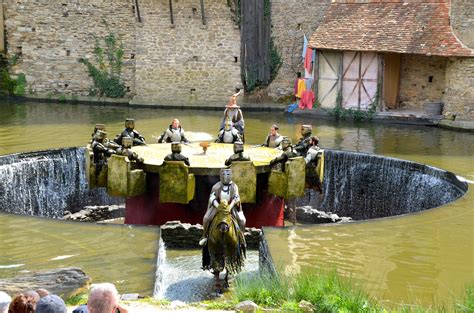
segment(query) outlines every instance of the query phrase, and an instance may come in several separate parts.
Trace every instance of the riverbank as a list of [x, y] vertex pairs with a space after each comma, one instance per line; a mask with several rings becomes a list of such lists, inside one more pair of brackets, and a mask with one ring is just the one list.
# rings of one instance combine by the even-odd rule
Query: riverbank
[[[147, 102], [138, 101], [128, 98], [111, 98], [82, 96], [48, 95], [50, 96], [31, 96], [25, 97], [4, 97], [0, 99], [7, 99], [23, 102], [29, 102], [68, 103], [86, 105], [99, 105], [116, 106], [139, 107], [163, 109], [163, 108], [176, 109], [211, 110], [223, 110], [225, 104], [221, 102], [214, 102], [196, 101], [192, 103]], [[453, 120], [447, 119], [442, 115], [429, 116], [424, 110], [417, 109], [401, 108], [382, 112], [377, 112], [369, 117], [362, 114], [354, 114], [352, 117], [350, 110], [345, 110], [346, 114], [342, 113], [339, 119], [352, 119], [362, 121], [367, 120], [386, 123], [414, 125], [437, 126], [437, 127], [463, 131], [474, 132], [474, 121]], [[282, 112], [287, 109], [287, 103], [265, 102], [249, 102], [244, 100], [238, 103], [244, 111], [259, 112], [259, 111]], [[297, 109], [290, 113], [286, 112], [289, 116], [302, 117], [314, 117], [328, 119], [335, 119], [334, 111], [329, 109], [316, 108], [311, 110], [301, 110]], [[364, 112], [362, 111], [352, 111], [353, 112]]]

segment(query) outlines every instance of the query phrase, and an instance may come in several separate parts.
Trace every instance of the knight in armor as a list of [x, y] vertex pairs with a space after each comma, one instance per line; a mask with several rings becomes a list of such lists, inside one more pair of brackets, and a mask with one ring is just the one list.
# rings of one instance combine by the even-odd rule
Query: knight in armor
[[234, 142], [233, 148], [234, 154], [229, 157], [225, 162], [225, 163], [226, 166], [230, 166], [233, 162], [238, 161], [250, 161], [250, 158], [246, 155], [244, 153], [244, 144], [241, 142]]
[[94, 140], [94, 137], [97, 131], [100, 130], [105, 132], [106, 131], [105, 126], [104, 124], [96, 124], [94, 128], [92, 135], [91, 133], [92, 141]]
[[173, 119], [171, 124], [164, 132], [158, 140], [158, 143], [163, 143], [180, 142], [189, 143], [189, 140], [185, 137], [185, 133], [183, 128], [180, 125], [180, 123], [178, 119]]
[[129, 161], [135, 161], [139, 163], [143, 163], [143, 158], [139, 157], [137, 153], [132, 151], [131, 148], [133, 145], [133, 139], [130, 137], [123, 137], [122, 140], [122, 147], [119, 149], [117, 149], [117, 154], [128, 157]]
[[113, 140], [119, 145], [123, 146], [122, 142], [122, 138], [124, 137], [128, 137], [132, 138], [134, 146], [139, 145], [146, 145], [145, 139], [139, 132], [134, 129], [135, 128], [134, 119], [128, 118], [125, 121], [125, 129]]
[[236, 220], [241, 232], [245, 231], [246, 218], [243, 213], [239, 194], [238, 187], [232, 180], [232, 170], [227, 168], [220, 170], [220, 181], [213, 186], [209, 197], [208, 207], [203, 219], [203, 236], [198, 244], [202, 245], [206, 245], [210, 223], [217, 213], [217, 209], [220, 204], [225, 201], [228, 203], [232, 215]]
[[265, 141], [262, 145], [263, 146], [271, 148], [275, 148], [280, 147], [281, 141], [283, 140], [283, 136], [282, 136], [278, 133], [279, 127], [275, 124], [270, 127], [270, 132]]
[[291, 141], [292, 140], [287, 137], [283, 137], [281, 144], [283, 151], [283, 153], [279, 156], [275, 158], [270, 161], [270, 166], [273, 166], [278, 165], [283, 173], [285, 170], [285, 163], [291, 158], [297, 157], [298, 155], [293, 149], [291, 142]]
[[116, 151], [109, 147], [106, 137], [107, 133], [101, 130], [97, 130], [93, 141], [91, 145], [93, 153], [93, 159], [95, 166], [95, 177], [97, 182], [100, 173], [103, 167], [107, 165], [107, 158], [116, 153]]
[[183, 161], [187, 166], [191, 166], [190, 165], [189, 159], [185, 156], [181, 154], [182, 149], [181, 144], [180, 142], [173, 142], [171, 145], [171, 149], [172, 153], [165, 156], [164, 160], [167, 161]]
[[237, 129], [233, 127], [233, 125], [230, 119], [226, 119], [224, 127], [219, 132], [218, 137], [215, 142], [222, 143], [233, 143], [238, 141], [242, 141], [239, 133]]
[[318, 174], [316, 170], [321, 157], [324, 151], [319, 147], [319, 138], [316, 136], [312, 136], [310, 142], [310, 146], [307, 153], [305, 158], [306, 166], [306, 171], [305, 180], [306, 188], [312, 188], [316, 191], [318, 191], [321, 195], [322, 191], [322, 185]]
[[311, 139], [312, 135], [312, 126], [310, 125], [302, 125], [301, 128], [301, 134], [302, 136], [297, 144], [294, 146], [294, 150], [298, 153], [299, 156], [301, 156], [305, 157], [310, 146]]
[[244, 133], [245, 124], [242, 111], [240, 110], [240, 106], [237, 105], [237, 98], [242, 92], [242, 88], [233, 94], [229, 102], [226, 106], [223, 117], [220, 127], [224, 128], [227, 119], [230, 119], [234, 126], [239, 132], [242, 137]]

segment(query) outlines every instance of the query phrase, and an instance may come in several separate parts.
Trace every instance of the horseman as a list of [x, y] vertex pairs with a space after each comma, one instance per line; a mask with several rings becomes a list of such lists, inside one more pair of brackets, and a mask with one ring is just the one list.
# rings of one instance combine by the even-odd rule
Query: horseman
[[220, 182], [216, 183], [212, 188], [208, 203], [208, 207], [203, 219], [203, 225], [204, 231], [203, 236], [199, 242], [200, 246], [204, 246], [208, 240], [209, 226], [211, 222], [216, 215], [218, 206], [225, 200], [228, 204], [228, 208], [231, 212], [232, 216], [236, 219], [241, 232], [243, 233], [245, 229], [246, 219], [243, 213], [240, 201], [238, 187], [232, 180], [232, 170], [225, 168], [220, 170]]

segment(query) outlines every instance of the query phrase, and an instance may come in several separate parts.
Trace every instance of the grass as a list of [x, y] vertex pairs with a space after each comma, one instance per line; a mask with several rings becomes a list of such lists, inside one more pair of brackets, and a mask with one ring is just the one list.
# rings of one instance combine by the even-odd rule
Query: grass
[[88, 293], [80, 293], [80, 294], [73, 296], [65, 300], [66, 305], [71, 306], [77, 306], [82, 304], [86, 304], [88, 299]]
[[260, 306], [273, 308], [282, 307], [287, 311], [299, 311], [298, 304], [303, 300], [311, 303], [317, 312], [372, 312], [376, 311], [374, 301], [358, 289], [355, 288], [349, 280], [342, 278], [335, 272], [325, 273], [313, 270], [309, 270], [291, 277], [271, 275], [264, 275], [256, 277], [246, 278], [240, 278], [236, 280], [236, 286], [235, 295], [238, 301], [251, 300]]
[[235, 282], [235, 294], [236, 302], [251, 300], [261, 307], [270, 308], [281, 308], [283, 312], [300, 312], [304, 311], [298, 306], [301, 301], [306, 301], [312, 304], [315, 312], [329, 313], [336, 312], [340, 313], [347, 312], [415, 313], [438, 312], [453, 312], [474, 313], [474, 284], [467, 287], [463, 299], [456, 301], [455, 307], [450, 309], [443, 305], [425, 308], [419, 305], [405, 305], [394, 308], [384, 308], [374, 299], [355, 286], [351, 280], [340, 276], [335, 271], [329, 272], [307, 269], [301, 273], [290, 277], [265, 274], [249, 277], [238, 277]]

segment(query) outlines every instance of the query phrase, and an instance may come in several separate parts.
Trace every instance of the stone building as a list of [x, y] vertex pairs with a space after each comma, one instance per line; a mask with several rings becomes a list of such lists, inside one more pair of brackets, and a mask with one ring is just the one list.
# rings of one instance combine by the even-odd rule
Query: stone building
[[[323, 108], [334, 108], [337, 104], [344, 108], [352, 108], [366, 110], [373, 106], [382, 111], [402, 108], [423, 109], [425, 104], [431, 102], [444, 102], [444, 110], [453, 114], [459, 119], [474, 120], [474, 51], [460, 41], [461, 36], [456, 36], [453, 32], [450, 15], [450, 3], [446, 1], [393, 1], [373, 0], [353, 1], [336, 0], [328, 7], [323, 21], [311, 36], [309, 46], [317, 50], [317, 59], [315, 66], [317, 80], [314, 86], [316, 97]], [[455, 17], [462, 22], [457, 30], [468, 37], [472, 48], [472, 16], [470, 21], [465, 17]], [[453, 6], [462, 6], [461, 1], [453, 1]], [[472, 6], [466, 2], [467, 7]]]

